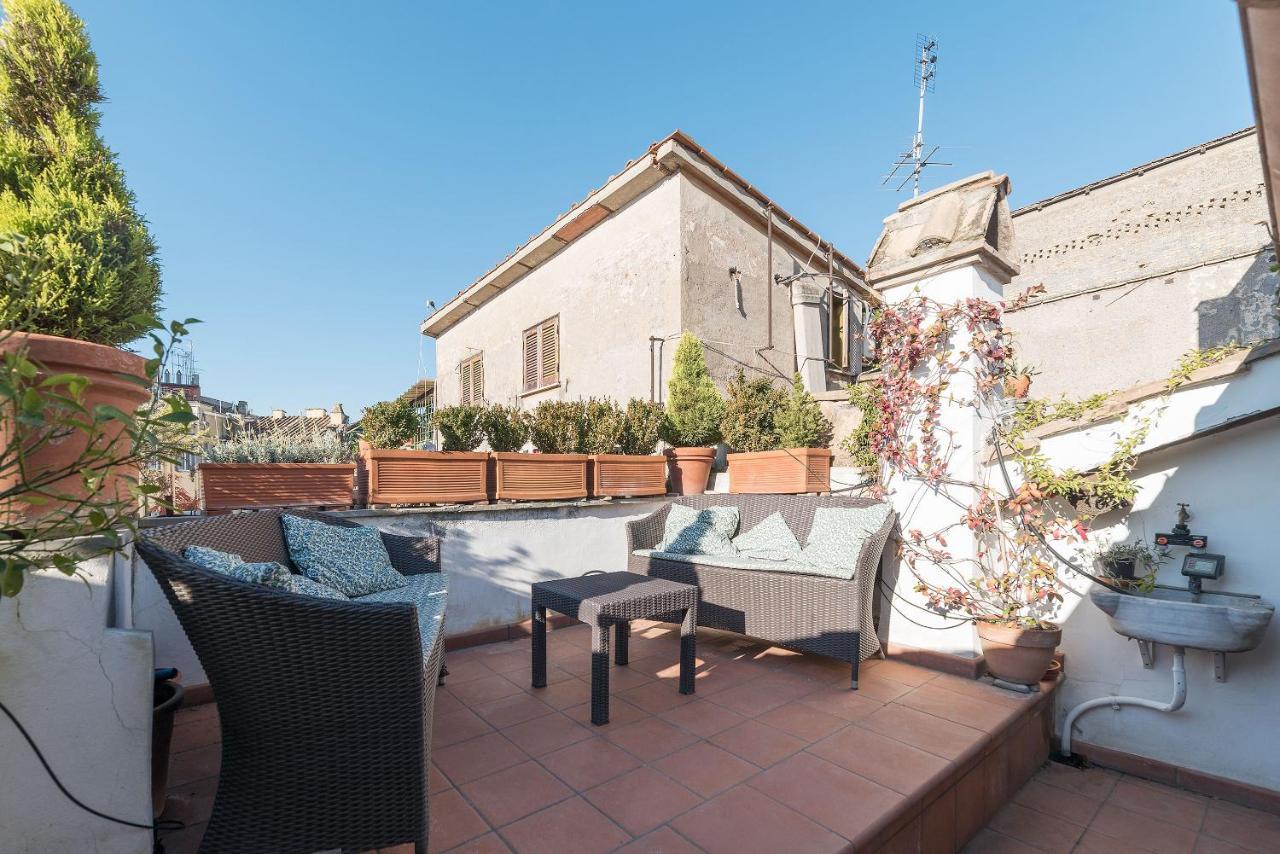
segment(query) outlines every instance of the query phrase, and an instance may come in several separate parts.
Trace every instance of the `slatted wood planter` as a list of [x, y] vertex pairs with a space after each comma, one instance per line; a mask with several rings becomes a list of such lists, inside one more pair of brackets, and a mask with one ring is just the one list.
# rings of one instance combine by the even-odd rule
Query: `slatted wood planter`
[[347, 508], [352, 506], [356, 465], [352, 464], [302, 463], [201, 463], [198, 467], [200, 479], [201, 508], [207, 513], [219, 513], [231, 510], [271, 507], [310, 507]]
[[830, 472], [833, 453], [829, 449], [797, 448], [772, 451], [728, 454], [729, 492], [743, 494], [793, 494], [830, 492]]
[[497, 499], [510, 500], [542, 500], [582, 498], [588, 496], [588, 454], [547, 454], [499, 452], [492, 454], [495, 465], [495, 490]]
[[483, 452], [436, 452], [416, 450], [369, 450], [362, 450], [361, 458], [367, 477], [367, 501], [369, 505], [459, 503], [487, 501], [489, 497], [486, 481], [489, 455]]
[[600, 454], [591, 456], [590, 495], [601, 497], [607, 496], [620, 497], [664, 495], [667, 491], [667, 459], [660, 455], [638, 455]]

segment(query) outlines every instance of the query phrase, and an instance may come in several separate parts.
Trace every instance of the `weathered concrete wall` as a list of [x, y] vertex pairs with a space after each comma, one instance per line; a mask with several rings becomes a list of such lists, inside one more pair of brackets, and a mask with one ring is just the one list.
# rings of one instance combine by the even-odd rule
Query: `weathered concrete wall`
[[[678, 182], [668, 178], [576, 240], [436, 339], [437, 405], [457, 404], [460, 397], [457, 369], [461, 359], [483, 351], [485, 398], [491, 403], [531, 407], [543, 399], [606, 396], [621, 400], [633, 397], [650, 398], [650, 336], [667, 336], [679, 331], [679, 252], [680, 192]], [[557, 313], [560, 317], [560, 387], [522, 397], [522, 333], [526, 329]], [[675, 349], [668, 346], [668, 360]]]
[[1023, 208], [1014, 214], [1014, 238], [1022, 270], [1006, 291], [1012, 296], [1037, 283], [1047, 287], [1047, 299], [1008, 316], [1023, 361], [1040, 369], [1032, 392], [1036, 397], [1077, 396], [1129, 387], [1168, 376], [1182, 353], [1233, 341], [1246, 342], [1276, 336], [1278, 330], [1274, 309], [1280, 277], [1267, 269], [1275, 261], [1265, 224], [1268, 217], [1256, 134], [1244, 133], [1075, 195]]

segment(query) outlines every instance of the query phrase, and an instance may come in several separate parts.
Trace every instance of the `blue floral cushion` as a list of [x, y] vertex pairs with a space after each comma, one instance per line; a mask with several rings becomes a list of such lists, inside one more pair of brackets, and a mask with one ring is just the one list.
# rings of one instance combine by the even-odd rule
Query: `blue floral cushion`
[[657, 547], [659, 551], [683, 554], [736, 555], [737, 551], [731, 539], [739, 524], [739, 512], [737, 507], [710, 507], [699, 510], [677, 503], [672, 503], [665, 521], [663, 539]]
[[822, 568], [826, 573], [849, 579], [854, 577], [862, 550], [867, 540], [883, 528], [892, 512], [889, 504], [878, 504], [866, 507], [817, 508], [807, 542], [800, 556], [801, 561]]
[[448, 583], [446, 574], [442, 572], [428, 572], [406, 576], [406, 585], [402, 588], [370, 594], [354, 600], [362, 603], [371, 602], [409, 602], [416, 606], [424, 660], [430, 657], [433, 645], [440, 641], [447, 605]]
[[778, 561], [794, 560], [801, 555], [801, 545], [779, 512], [775, 512], [760, 522], [748, 531], [735, 537], [732, 542], [740, 556], [759, 560]]
[[298, 594], [312, 596], [318, 598], [345, 601], [349, 601], [349, 597], [337, 590], [320, 583], [303, 575], [290, 573], [290, 592]]
[[277, 562], [246, 563], [240, 555], [227, 553], [200, 546], [188, 546], [183, 552], [184, 557], [196, 564], [239, 580], [289, 592], [321, 598], [345, 600], [349, 598], [338, 591], [303, 576], [294, 574], [285, 566]]
[[406, 579], [391, 564], [389, 556], [377, 529], [365, 526], [347, 527], [330, 524], [285, 514], [281, 516], [286, 542], [292, 559], [302, 574], [349, 597], [355, 597], [406, 586]]

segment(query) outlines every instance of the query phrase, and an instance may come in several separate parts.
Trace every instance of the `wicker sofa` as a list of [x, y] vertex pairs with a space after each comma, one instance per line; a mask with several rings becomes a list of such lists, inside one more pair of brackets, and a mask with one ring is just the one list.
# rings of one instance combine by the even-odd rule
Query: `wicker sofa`
[[[186, 546], [199, 545], [241, 555], [248, 562], [277, 561], [295, 571], [284, 538], [278, 510], [186, 522], [145, 532], [136, 546], [173, 607], [207, 675], [217, 703], [222, 733], [220, 783], [200, 850], [214, 852], [374, 849], [408, 843], [425, 853], [428, 839], [428, 777], [433, 701], [443, 658], [443, 583], [423, 574], [440, 572], [439, 539], [381, 535], [395, 569], [411, 578], [407, 587], [345, 602], [300, 595], [243, 582], [201, 567], [179, 556]], [[355, 523], [322, 514], [290, 511], [295, 515], [351, 528]]]
[[[628, 524], [628, 570], [700, 586], [702, 598], [698, 613], [698, 625], [731, 631], [850, 662], [852, 689], [857, 689], [859, 662], [881, 650], [872, 617], [879, 560], [895, 523], [893, 513], [863, 547], [852, 581], [790, 572], [773, 572], [665, 559], [649, 554], [661, 540], [670, 503], [647, 517]], [[870, 500], [837, 496], [711, 494], [679, 498], [675, 501], [695, 509], [726, 505], [738, 507], [740, 517], [739, 531], [746, 531], [778, 511], [802, 545], [806, 542], [817, 507], [865, 507], [877, 503]]]

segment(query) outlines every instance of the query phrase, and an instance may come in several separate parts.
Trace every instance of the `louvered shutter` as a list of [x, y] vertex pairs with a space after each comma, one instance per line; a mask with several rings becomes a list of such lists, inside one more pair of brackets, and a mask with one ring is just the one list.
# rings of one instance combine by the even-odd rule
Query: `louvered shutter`
[[538, 363], [539, 351], [538, 328], [528, 330], [524, 333], [523, 348], [523, 387], [524, 391], [531, 391], [539, 386], [539, 372]]
[[469, 360], [461, 363], [459, 371], [460, 381], [460, 403], [464, 405], [470, 403], [471, 385], [471, 363]]
[[484, 372], [483, 359], [479, 357], [473, 361], [471, 376], [471, 386], [472, 390], [471, 403], [478, 404], [482, 402], [484, 398]]
[[553, 318], [543, 323], [540, 330], [541, 336], [541, 359], [540, 384], [545, 385], [554, 384], [558, 379], [558, 363], [559, 351], [558, 328], [558, 318]]

